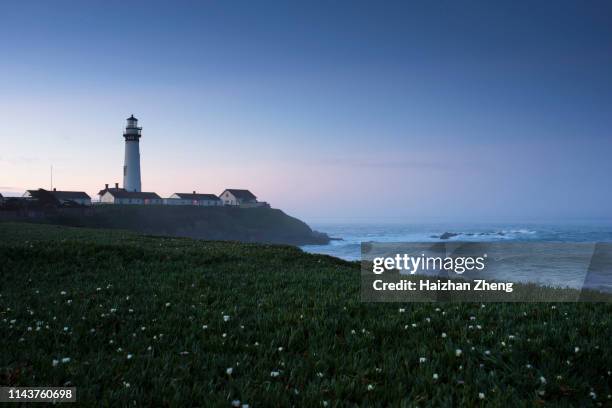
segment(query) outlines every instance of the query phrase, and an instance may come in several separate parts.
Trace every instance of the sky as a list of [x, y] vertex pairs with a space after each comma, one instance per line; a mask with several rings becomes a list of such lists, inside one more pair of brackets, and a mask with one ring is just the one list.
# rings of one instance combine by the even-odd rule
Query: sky
[[92, 196], [107, 183], [122, 182], [125, 118], [134, 113], [143, 129], [140, 145], [143, 189], [166, 197], [175, 192], [221, 193], [224, 188], [248, 188], [261, 200], [304, 220], [415, 220], [437, 218], [464, 220], [600, 219], [612, 217], [612, 3], [608, 1], [571, 2], [487, 1], [328, 1], [324, 2], [182, 1], [6, 1], [0, 2], [0, 193], [18, 195], [28, 188], [49, 188], [51, 165], [56, 189], [86, 191]]

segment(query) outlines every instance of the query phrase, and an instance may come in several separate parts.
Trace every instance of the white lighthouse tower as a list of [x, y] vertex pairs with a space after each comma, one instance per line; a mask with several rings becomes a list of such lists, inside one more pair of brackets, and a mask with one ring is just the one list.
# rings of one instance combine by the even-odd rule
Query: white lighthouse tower
[[141, 136], [141, 132], [142, 128], [137, 126], [138, 121], [132, 114], [127, 120], [127, 126], [123, 135], [125, 139], [125, 155], [123, 171], [123, 187], [126, 191], [133, 192], [141, 192], [141, 178], [140, 163], [139, 140]]

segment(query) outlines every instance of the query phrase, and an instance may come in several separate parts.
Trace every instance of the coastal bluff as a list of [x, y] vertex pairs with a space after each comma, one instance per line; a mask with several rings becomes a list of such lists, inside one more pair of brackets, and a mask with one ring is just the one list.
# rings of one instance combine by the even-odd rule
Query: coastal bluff
[[61, 208], [42, 211], [12, 212], [0, 211], [0, 219], [90, 228], [120, 229], [132, 231], [144, 234], [183, 237], [210, 240], [252, 242], [295, 245], [326, 244], [330, 239], [326, 234], [313, 231], [305, 222], [286, 214], [282, 210], [270, 208], [206, 207], [190, 206], [114, 205], [98, 205], [86, 208]]

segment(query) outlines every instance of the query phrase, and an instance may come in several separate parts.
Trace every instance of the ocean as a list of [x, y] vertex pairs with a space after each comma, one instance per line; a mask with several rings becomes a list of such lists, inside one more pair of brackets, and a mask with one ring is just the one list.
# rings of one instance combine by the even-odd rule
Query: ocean
[[[343, 223], [312, 223], [311, 227], [315, 230], [327, 233], [330, 237], [339, 238], [326, 245], [308, 245], [300, 247], [306, 252], [329, 255], [351, 261], [361, 260], [361, 242], [393, 243], [442, 242], [460, 241], [465, 242], [575, 243], [612, 243], [612, 222], [606, 222], [540, 223], [421, 223], [407, 224]], [[537, 261], [527, 267], [523, 264], [519, 267], [509, 265], [505, 268], [497, 268], [495, 279], [507, 279], [517, 281], [541, 283], [552, 286], [567, 287], [590, 287], [612, 292], [612, 271], [606, 270], [604, 274], [590, 275], [590, 279], [596, 278], [596, 282], [586, 285], [585, 278], [588, 262], [583, 251], [575, 256], [568, 253], [559, 260], [558, 247], [555, 253], [540, 253]], [[606, 259], [611, 259], [610, 254], [606, 254]], [[575, 250], [569, 245], [570, 251]], [[587, 258], [590, 256], [587, 249]]]
[[[344, 223], [314, 223], [310, 225], [314, 230], [326, 233], [331, 237], [340, 238], [327, 245], [308, 245], [300, 247], [307, 252], [325, 254], [348, 260], [360, 260], [360, 242], [439, 242], [452, 241], [493, 242], [497, 241], [508, 242], [612, 242], [612, 221], [605, 222], [561, 223], [427, 223], [404, 224]], [[440, 236], [445, 233], [457, 234], [446, 240], [441, 240]]]

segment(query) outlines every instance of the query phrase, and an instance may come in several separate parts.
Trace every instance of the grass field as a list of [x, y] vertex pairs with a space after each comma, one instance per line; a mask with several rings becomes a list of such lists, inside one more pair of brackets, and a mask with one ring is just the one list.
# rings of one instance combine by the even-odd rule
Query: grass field
[[612, 401], [611, 304], [366, 304], [359, 301], [359, 265], [329, 257], [305, 254], [293, 247], [150, 237], [119, 231], [90, 230], [43, 225], [0, 223], [0, 385], [78, 387], [77, 398], [82, 405], [192, 406], [231, 406], [234, 400], [252, 407], [319, 406], [480, 406], [610, 406]]

